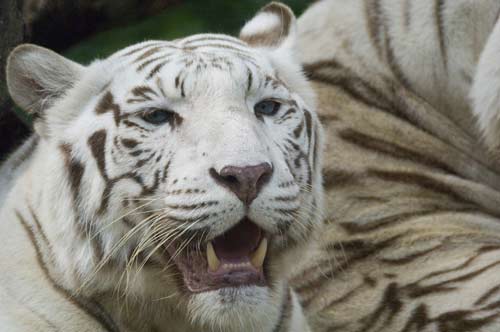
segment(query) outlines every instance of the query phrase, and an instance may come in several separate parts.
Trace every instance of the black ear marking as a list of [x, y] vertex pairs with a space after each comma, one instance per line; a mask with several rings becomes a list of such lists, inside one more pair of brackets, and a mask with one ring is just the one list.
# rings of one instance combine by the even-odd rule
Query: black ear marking
[[[253, 19], [250, 20], [243, 28], [240, 33], [240, 39], [252, 46], [259, 47], [279, 47], [290, 37], [295, 38], [296, 28], [296, 19], [292, 10], [287, 6], [278, 2], [272, 2], [260, 10]], [[274, 22], [270, 20], [270, 16], [275, 18]]]

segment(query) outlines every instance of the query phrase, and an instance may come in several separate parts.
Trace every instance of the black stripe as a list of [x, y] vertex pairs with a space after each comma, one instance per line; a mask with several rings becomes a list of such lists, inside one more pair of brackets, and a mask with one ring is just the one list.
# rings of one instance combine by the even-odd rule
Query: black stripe
[[[417, 331], [423, 331], [426, 326], [430, 321], [426, 304], [421, 304], [413, 310], [410, 317], [407, 321], [405, 327], [401, 330], [402, 332]], [[415, 329], [412, 328], [415, 327]]]
[[216, 36], [201, 36], [196, 38], [189, 39], [184, 41], [183, 44], [187, 46], [188, 45], [198, 42], [217, 41], [222, 41], [236, 44], [236, 45], [245, 47], [248, 45], [246, 45], [242, 42], [236, 38], [223, 35], [218, 35]]
[[321, 170], [319, 169], [320, 165], [319, 162], [320, 158], [319, 143], [319, 136], [318, 132], [319, 128], [317, 128], [314, 133], [314, 141], [312, 153], [313, 153], [312, 160], [313, 160], [312, 171], [316, 172], [320, 172]]
[[152, 55], [153, 55], [166, 48], [163, 46], [164, 45], [160, 46], [153, 47], [148, 50], [142, 54], [133, 61], [133, 63], [137, 63], [143, 60], [144, 60]]
[[365, 14], [367, 25], [368, 33], [373, 46], [375, 49], [379, 58], [382, 59], [384, 46], [382, 47], [384, 29], [383, 14], [381, 10], [380, 4], [380, 0], [365, 0]]
[[325, 124], [323, 125], [328, 125], [332, 122], [336, 122], [341, 120], [341, 118], [336, 114], [319, 114], [318, 116], [320, 123]]
[[380, 258], [380, 261], [390, 265], [400, 265], [412, 263], [417, 259], [427, 255], [428, 254], [436, 250], [437, 250], [443, 246], [443, 244], [439, 244], [437, 245], [432, 247], [428, 249], [418, 252], [409, 253], [403, 257], [393, 258]]
[[119, 106], [119, 105], [114, 102], [114, 97], [112, 93], [108, 91], [102, 97], [97, 105], [95, 109], [96, 114], [100, 115], [111, 111], [113, 114], [114, 119], [116, 126], [118, 126], [121, 115], [121, 110]]
[[148, 74], [146, 79], [150, 79], [161, 70], [162, 67], [169, 63], [169, 60], [165, 60], [167, 61], [163, 61], [155, 66]]
[[129, 120], [124, 120], [122, 123], [126, 126], [132, 128], [136, 128], [142, 131], [150, 132], [151, 130], [146, 128], [142, 126], [141, 125]]
[[304, 127], [304, 121], [301, 121], [297, 127], [293, 130], [294, 137], [297, 139], [301, 137], [300, 136]]
[[424, 154], [416, 150], [411, 150], [397, 144], [396, 140], [386, 141], [376, 137], [367, 135], [350, 128], [339, 130], [339, 136], [342, 140], [366, 150], [392, 157], [400, 160], [409, 161], [421, 164], [428, 167], [443, 171], [445, 173], [456, 175], [458, 173], [444, 162], [430, 155]]
[[186, 205], [182, 204], [167, 205], [165, 206], [171, 209], [190, 210], [195, 210], [207, 207], [212, 206], [218, 205], [220, 203], [217, 201], [207, 201], [202, 203], [190, 204]]
[[139, 143], [138, 141], [134, 139], [122, 138], [120, 141], [123, 146], [129, 149], [132, 149], [136, 147]]
[[348, 68], [342, 68], [338, 62], [327, 60], [304, 65], [307, 76], [310, 80], [338, 87], [355, 100], [364, 104], [369, 107], [379, 108], [380, 110], [397, 117], [424, 132], [433, 136], [436, 136], [426, 128], [422, 127], [418, 117], [414, 116], [415, 111], [413, 107], [407, 104], [403, 98], [399, 98], [394, 92], [395, 85], [386, 86], [388, 92], [386, 93], [360, 78]]
[[367, 331], [379, 321], [384, 320], [383, 326], [389, 326], [393, 320], [398, 313], [403, 309], [404, 304], [401, 299], [400, 289], [397, 284], [398, 283], [393, 282], [388, 285], [385, 289], [382, 300], [379, 303], [375, 311], [368, 317], [363, 320], [365, 323], [363, 327], [358, 331]]
[[303, 111], [304, 111], [305, 120], [306, 130], [308, 141], [309, 146], [308, 149], [308, 153], [311, 153], [312, 151], [312, 135], [313, 125], [312, 116], [310, 112], [308, 110], [304, 109]]
[[121, 56], [125, 57], [134, 54], [143, 50], [154, 46], [159, 45], [162, 43], [160, 42], [152, 42], [145, 45], [143, 45], [139, 47], [133, 49], [126, 53]]
[[184, 98], [185, 98], [186, 94], [185, 93], [185, 78], [183, 78], [180, 85], [181, 97]]
[[232, 52], [233, 55], [241, 58], [250, 63], [254, 65], [255, 67], [260, 68], [260, 67], [255, 61], [255, 60], [252, 55], [245, 50], [234, 47], [229, 45], [219, 44], [209, 44], [205, 45], [202, 45], [190, 47], [186, 47], [185, 50], [189, 51], [193, 51], [198, 49], [201, 48], [213, 48], [224, 49]]
[[333, 188], [338, 189], [349, 186], [358, 185], [366, 176], [365, 174], [339, 169], [323, 169], [323, 177], [324, 189], [328, 190]]
[[107, 135], [106, 130], [102, 129], [92, 134], [88, 140], [88, 144], [93, 156], [96, 161], [99, 170], [102, 177], [106, 180], [108, 179], [105, 168], [105, 159], [106, 139]]
[[444, 21], [444, 16], [443, 18], [444, 12], [445, 0], [435, 0], [434, 7], [435, 24], [437, 31], [437, 36], [440, 50], [443, 64], [445, 71], [447, 70], [447, 53], [446, 44], [445, 37], [446, 39]]
[[[332, 277], [336, 275], [336, 272], [343, 272], [352, 266], [356, 266], [357, 262], [369, 259], [384, 250], [393, 246], [402, 238], [407, 234], [402, 233], [382, 240], [377, 242], [367, 239], [365, 240], [361, 239], [337, 241], [327, 244], [325, 247], [327, 258], [321, 263], [316, 262], [314, 268], [318, 273], [313, 277], [307, 278], [305, 283], [294, 289], [300, 293], [308, 292], [317, 290], [325, 282], [331, 281]], [[332, 265], [331, 258], [337, 252], [342, 252], [342, 257], [346, 257], [344, 260], [336, 262], [336, 264]], [[310, 271], [304, 271], [304, 273], [310, 273]]]
[[247, 87], [247, 91], [248, 93], [251, 89], [253, 81], [253, 76], [252, 71], [248, 68], [247, 67], [248, 79]]
[[[396, 182], [420, 187], [425, 190], [430, 190], [438, 193], [447, 195], [453, 200], [459, 203], [462, 203], [467, 206], [470, 205], [475, 206], [474, 202], [468, 201], [461, 193], [457, 192], [453, 186], [427, 175], [422, 173], [401, 171], [389, 171], [374, 169], [368, 169], [368, 175], [385, 181]], [[490, 212], [494, 214], [494, 210]]]
[[393, 46], [392, 45], [391, 36], [389, 32], [389, 28], [385, 27], [385, 51], [388, 64], [393, 74], [398, 81], [404, 86], [410, 90], [412, 90], [410, 86], [409, 82], [395, 55]]
[[196, 50], [200, 48], [220, 48], [234, 51], [240, 54], [242, 54], [248, 57], [251, 57], [251, 54], [247, 54], [247, 50], [237, 47], [233, 45], [214, 43], [212, 44], [205, 44], [189, 46], [184, 47], [184, 49], [188, 51], [192, 51]]
[[448, 279], [444, 281], [429, 285], [424, 286], [420, 286], [416, 283], [412, 284], [411, 291], [407, 294], [412, 298], [416, 298], [428, 295], [433, 293], [437, 293], [455, 290], [457, 282], [465, 282], [470, 280], [481, 274], [490, 270], [491, 269], [500, 265], [500, 261], [496, 261], [483, 267], [473, 271], [460, 276]]
[[484, 292], [474, 304], [475, 305], [479, 305], [483, 304], [495, 295], [499, 294], [500, 290], [500, 285], [497, 285], [493, 287]]
[[73, 197], [73, 201], [75, 209], [76, 209], [78, 202], [81, 181], [83, 177], [84, 171], [84, 167], [82, 163], [74, 159], [72, 155], [72, 147], [68, 144], [61, 144], [60, 148], [63, 154], [66, 169], [69, 180], [72, 193]]
[[280, 312], [280, 316], [278, 321], [274, 329], [273, 328], [273, 332], [286, 332], [288, 329], [288, 322], [287, 322], [291, 317], [291, 315], [293, 308], [291, 289], [287, 287], [286, 290], [287, 294], [284, 297]]
[[157, 61], [162, 60], [164, 60], [169, 59], [169, 58], [163, 55], [148, 60], [140, 64], [136, 69], [136, 70], [138, 73], [140, 72], [146, 67], [150, 64]]
[[147, 86], [138, 86], [134, 88], [133, 88], [131, 92], [135, 97], [139, 97], [147, 100], [151, 100], [151, 97], [148, 95], [150, 94], [154, 96], [158, 96], [158, 95], [151, 87]]
[[307, 76], [310, 80], [331, 85], [337, 86], [353, 97], [355, 99], [369, 106], [375, 107], [390, 112], [395, 106], [383, 93], [373, 86], [359, 77], [352, 71], [333, 60], [327, 60], [306, 64], [304, 64], [304, 70]]
[[[333, 307], [339, 304], [345, 303], [345, 302], [349, 301], [350, 298], [357, 294], [358, 294], [359, 291], [363, 289], [365, 285], [361, 284], [354, 288], [337, 298], [331, 299], [330, 299], [328, 303], [323, 306], [321, 311], [328, 311]], [[310, 306], [309, 305], [314, 298], [313, 296], [310, 300], [305, 303], [304, 302], [304, 307]]]
[[468, 259], [463, 263], [455, 267], [451, 268], [447, 268], [445, 269], [432, 272], [424, 276], [412, 284], [409, 285], [416, 285], [431, 278], [432, 278], [453, 272], [457, 272], [461, 270], [465, 269], [469, 267], [475, 262], [479, 256], [480, 258], [480, 254], [478, 253]]
[[409, 31], [411, 26], [412, 12], [412, 6], [413, 0], [405, 0], [403, 7], [403, 15], [404, 21], [403, 23], [406, 30], [407, 31]]
[[434, 215], [435, 216], [444, 213], [472, 212], [476, 210], [465, 209], [461, 210], [453, 209], [445, 209], [436, 207], [429, 209], [395, 214], [371, 220], [366, 223], [361, 223], [360, 221], [344, 222], [340, 222], [339, 225], [350, 234], [356, 234], [370, 232], [386, 228], [393, 225], [402, 223], [413, 220], [416, 218]]

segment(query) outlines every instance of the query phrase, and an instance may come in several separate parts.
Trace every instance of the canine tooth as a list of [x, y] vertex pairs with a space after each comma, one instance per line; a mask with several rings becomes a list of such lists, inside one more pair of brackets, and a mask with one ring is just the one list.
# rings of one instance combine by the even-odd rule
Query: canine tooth
[[220, 262], [216, 254], [212, 244], [211, 242], [208, 242], [207, 247], [207, 259], [209, 268], [212, 272], [216, 271], [219, 267], [220, 266]]
[[254, 267], [258, 269], [260, 269], [262, 266], [264, 262], [266, 256], [268, 243], [266, 238], [263, 238], [258, 248], [255, 252], [251, 258], [251, 262]]

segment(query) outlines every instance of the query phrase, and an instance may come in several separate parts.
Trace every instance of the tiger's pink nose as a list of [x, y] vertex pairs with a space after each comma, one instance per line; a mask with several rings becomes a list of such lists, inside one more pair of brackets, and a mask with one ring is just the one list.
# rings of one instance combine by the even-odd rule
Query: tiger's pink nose
[[271, 177], [273, 170], [269, 163], [262, 163], [258, 165], [241, 167], [233, 166], [226, 166], [219, 172], [212, 168], [210, 170], [210, 174], [215, 180], [219, 184], [233, 192], [241, 201], [249, 206], [258, 195], [263, 186], [268, 182]]

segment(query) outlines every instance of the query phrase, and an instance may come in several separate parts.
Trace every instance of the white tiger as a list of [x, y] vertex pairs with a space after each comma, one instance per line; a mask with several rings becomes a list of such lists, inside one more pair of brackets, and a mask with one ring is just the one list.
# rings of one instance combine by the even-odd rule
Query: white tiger
[[356, 74], [375, 85], [382, 85], [386, 79], [395, 79], [407, 88], [423, 98], [438, 110], [459, 125], [466, 132], [476, 134], [474, 114], [488, 144], [496, 146], [500, 143], [499, 127], [500, 115], [500, 62], [498, 56], [500, 49], [500, 2], [496, 0], [425, 0], [421, 1], [403, 0], [323, 0], [311, 7], [299, 20], [300, 36], [299, 44], [303, 62], [308, 63], [334, 58], [341, 63], [347, 63]]
[[326, 228], [320, 241], [320, 249], [293, 280], [294, 288], [299, 295], [312, 330], [319, 332], [499, 332], [500, 328], [500, 169], [498, 150], [488, 151], [487, 146], [498, 147], [500, 106], [500, 0], [325, 0], [316, 2], [298, 21], [301, 61], [317, 95], [317, 111], [325, 131], [324, 176]]
[[295, 57], [296, 21], [290, 8], [274, 2], [264, 8], [242, 28], [240, 39], [214, 34], [196, 35], [174, 41], [149, 41], [134, 45], [84, 67], [39, 46], [21, 45], [11, 53], [7, 66], [8, 90], [17, 104], [35, 116], [35, 135], [2, 166], [0, 205], [0, 330], [5, 332], [82, 331], [309, 331], [296, 295], [286, 281], [311, 244], [321, 220], [322, 199], [321, 178], [321, 130], [316, 116], [313, 93]]
[[[8, 331], [268, 331], [405, 332], [466, 331], [497, 332], [500, 327], [500, 235], [500, 166], [485, 153], [473, 123], [475, 113], [487, 142], [496, 147], [498, 139], [498, 44], [500, 2], [492, 0], [469, 1], [419, 0], [322, 0], [313, 5], [298, 21], [298, 47], [294, 46], [295, 20], [289, 9], [273, 2], [244, 27], [240, 40], [220, 35], [199, 35], [173, 42], [145, 42], [84, 68], [46, 50], [26, 45], [14, 51], [9, 64], [9, 87], [17, 103], [38, 115], [37, 134], [6, 162], [0, 171], [2, 211], [0, 215], [0, 327]], [[313, 231], [322, 223], [321, 164], [322, 133], [314, 108], [325, 122], [327, 146], [324, 167], [327, 202], [321, 238], [317, 241]], [[318, 107], [294, 57], [296, 49], [318, 97]], [[261, 189], [255, 177], [264, 178]], [[288, 282], [297, 293], [285, 289]]]

